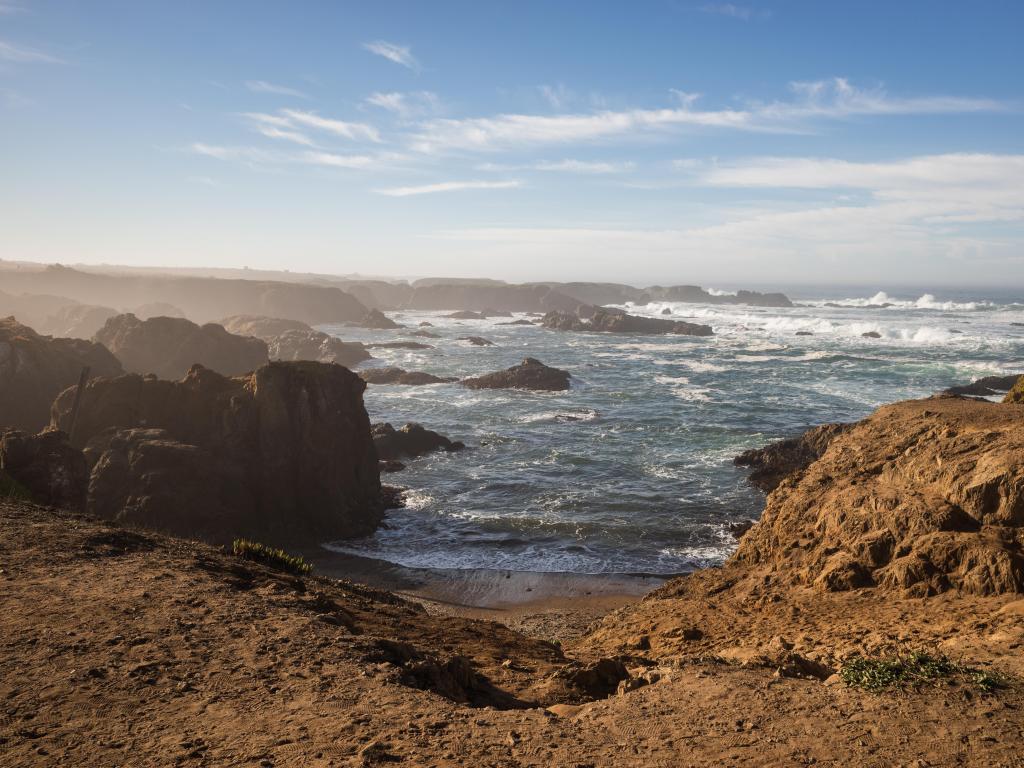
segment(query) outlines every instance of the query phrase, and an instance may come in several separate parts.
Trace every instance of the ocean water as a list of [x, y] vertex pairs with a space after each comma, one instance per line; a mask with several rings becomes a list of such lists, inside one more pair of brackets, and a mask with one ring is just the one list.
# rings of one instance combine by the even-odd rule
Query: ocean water
[[[364, 399], [372, 421], [416, 422], [469, 445], [466, 451], [411, 460], [406, 471], [387, 476], [385, 482], [409, 488], [406, 508], [389, 512], [384, 527], [370, 538], [330, 543], [330, 549], [423, 568], [478, 568], [589, 573], [674, 574], [721, 562], [734, 549], [729, 523], [758, 517], [764, 497], [746, 483], [746, 472], [732, 465], [735, 454], [822, 422], [856, 420], [892, 400], [924, 396], [984, 375], [1024, 371], [1024, 325], [1024, 297], [995, 291], [945, 295], [919, 292], [857, 293], [823, 289], [792, 297], [801, 305], [786, 309], [666, 303], [621, 307], [632, 313], [659, 317], [666, 307], [678, 318], [711, 324], [715, 337], [609, 335], [550, 331], [539, 327], [500, 325], [514, 317], [473, 321], [445, 319], [446, 312], [389, 313], [409, 330], [381, 331], [323, 326], [341, 338], [367, 342], [405, 340], [420, 321], [430, 321], [442, 339], [416, 339], [436, 346], [428, 350], [376, 349], [370, 365], [391, 365], [461, 378], [509, 367], [528, 355], [572, 372], [573, 388], [563, 393], [467, 390], [454, 383], [426, 386], [369, 385]], [[474, 347], [456, 337], [482, 335], [497, 346]], [[870, 330], [882, 334], [878, 340], [861, 337]]]

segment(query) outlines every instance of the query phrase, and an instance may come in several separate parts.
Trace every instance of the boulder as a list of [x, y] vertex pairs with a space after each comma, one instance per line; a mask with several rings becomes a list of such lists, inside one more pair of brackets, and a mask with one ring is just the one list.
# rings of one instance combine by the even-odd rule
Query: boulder
[[462, 380], [462, 385], [474, 389], [521, 389], [545, 391], [561, 391], [569, 389], [571, 376], [567, 371], [550, 367], [534, 358], [525, 358], [522, 363], [502, 371]]
[[938, 397], [884, 406], [862, 422], [837, 430], [819, 457], [770, 492], [761, 520], [741, 539], [731, 565], [750, 568], [762, 578], [784, 585], [812, 586], [829, 592], [871, 587], [904, 591], [921, 597], [948, 590], [980, 595], [1024, 592], [1024, 426], [1019, 407], [957, 397]]
[[[133, 375], [91, 381], [82, 393], [74, 443], [85, 446], [91, 470], [89, 505], [97, 514], [189, 536], [224, 542], [239, 534], [271, 541], [314, 541], [369, 534], [382, 517], [381, 489], [369, 421], [361, 398], [366, 384], [345, 367], [314, 362], [273, 362], [241, 377], [229, 378], [197, 365], [180, 382]], [[67, 427], [76, 387], [63, 392], [53, 405], [53, 427]]]
[[362, 343], [354, 342], [346, 342], [322, 332], [313, 330], [288, 330], [267, 340], [268, 355], [271, 360], [296, 361], [307, 360], [338, 364], [349, 367], [373, 358]]
[[88, 471], [83, 453], [69, 444], [66, 433], [56, 430], [49, 430], [33, 435], [20, 430], [0, 430], [0, 476], [5, 475], [26, 491], [30, 498], [37, 503], [67, 509], [82, 510], [85, 504], [88, 481]]
[[411, 372], [395, 367], [371, 368], [359, 372], [360, 377], [369, 384], [395, 384], [416, 386], [440, 383], [450, 383], [458, 380], [454, 378], [439, 377], [425, 372]]
[[633, 316], [620, 311], [594, 307], [589, 319], [585, 319], [578, 314], [554, 311], [546, 314], [540, 323], [543, 327], [555, 330], [647, 334], [670, 334], [700, 336], [709, 336], [714, 334], [712, 328], [706, 325], [679, 321]]
[[123, 373], [122, 364], [102, 345], [78, 339], [53, 338], [40, 335], [30, 328], [19, 323], [14, 318], [0, 319], [0, 424], [33, 432], [40, 430], [48, 423], [50, 407], [55, 397], [67, 387], [77, 384], [84, 368], [89, 367], [91, 376], [116, 376]]
[[450, 440], [446, 437], [414, 423], [408, 423], [397, 431], [390, 423], [373, 424], [372, 430], [373, 440], [380, 461], [395, 461], [401, 458], [413, 458], [435, 451], [455, 452], [466, 448], [462, 442]]
[[882, 337], [880, 333], [876, 331], [869, 331], [861, 334], [862, 337], [865, 338], [878, 339]]
[[266, 363], [268, 356], [267, 344], [260, 339], [233, 335], [217, 324], [198, 325], [182, 318], [156, 317], [143, 321], [131, 314], [123, 314], [110, 319], [96, 335], [94, 341], [104, 344], [120, 360], [126, 371], [134, 373], [152, 373], [164, 379], [177, 379], [184, 376], [195, 363], [227, 376], [249, 372]]
[[457, 341], [464, 341], [474, 346], [494, 346], [494, 343], [482, 337], [476, 336], [469, 336], [467, 337], [458, 337]]
[[775, 489], [786, 477], [804, 469], [823, 454], [832, 440], [850, 429], [852, 425], [839, 423], [832, 423], [818, 426], [807, 430], [799, 436], [771, 443], [765, 447], [748, 450], [734, 458], [734, 465], [754, 468], [748, 479], [751, 484], [768, 493]]

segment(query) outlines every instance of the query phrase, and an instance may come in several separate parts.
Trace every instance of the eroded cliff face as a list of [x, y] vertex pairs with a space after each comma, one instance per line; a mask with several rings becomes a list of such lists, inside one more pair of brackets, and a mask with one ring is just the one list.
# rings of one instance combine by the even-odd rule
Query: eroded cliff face
[[94, 341], [104, 344], [121, 362], [127, 372], [146, 374], [153, 373], [161, 378], [179, 379], [196, 363], [225, 375], [237, 375], [251, 371], [265, 363], [268, 358], [267, 344], [260, 339], [232, 334], [219, 325], [211, 323], [201, 326], [183, 318], [159, 317], [141, 320], [132, 314], [122, 314], [109, 319], [94, 337]]
[[762, 519], [742, 540], [732, 562], [767, 569], [786, 582], [837, 591], [868, 587], [906, 591], [921, 596], [951, 590], [982, 595], [1024, 591], [1024, 413], [1019, 406], [988, 403], [953, 396], [890, 404], [832, 439], [818, 460], [782, 481], [768, 498]]
[[123, 372], [120, 362], [102, 345], [77, 339], [53, 338], [41, 335], [11, 317], [0, 320], [0, 427], [13, 427], [31, 432], [39, 431], [48, 423], [50, 407], [55, 397], [66, 388], [77, 383], [84, 367], [90, 367], [91, 376], [117, 376]]
[[[288, 541], [307, 541], [363, 535], [373, 531], [383, 514], [377, 459], [362, 398], [366, 384], [342, 366], [312, 362], [268, 363], [245, 377], [229, 378], [195, 365], [183, 380], [174, 382], [133, 375], [91, 382], [83, 391], [74, 442], [85, 449], [90, 468], [89, 510], [101, 516], [186, 535], [219, 541], [243, 534]], [[70, 388], [53, 403], [52, 424], [67, 427], [77, 388]]]

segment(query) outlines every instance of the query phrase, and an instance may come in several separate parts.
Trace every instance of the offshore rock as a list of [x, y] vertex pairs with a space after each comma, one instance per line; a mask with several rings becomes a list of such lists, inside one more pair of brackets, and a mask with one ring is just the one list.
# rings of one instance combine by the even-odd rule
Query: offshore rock
[[561, 312], [548, 312], [541, 321], [541, 326], [554, 330], [647, 334], [670, 334], [700, 336], [710, 336], [714, 333], [710, 326], [687, 322], [635, 316], [618, 311], [595, 307], [588, 320], [576, 314]]
[[567, 371], [547, 366], [535, 358], [525, 358], [522, 363], [502, 371], [462, 380], [462, 385], [474, 389], [522, 389], [544, 391], [563, 391], [569, 389], [571, 376]]
[[375, 368], [363, 370], [359, 372], [360, 377], [369, 384], [395, 384], [416, 386], [440, 383], [450, 383], [458, 380], [454, 378], [439, 377], [425, 372], [408, 371], [395, 367]]
[[401, 458], [413, 458], [435, 451], [455, 452], [466, 448], [462, 442], [452, 441], [436, 432], [426, 429], [417, 423], [408, 423], [397, 431], [390, 423], [380, 423], [372, 426], [373, 441], [379, 459], [386, 462], [395, 461]]

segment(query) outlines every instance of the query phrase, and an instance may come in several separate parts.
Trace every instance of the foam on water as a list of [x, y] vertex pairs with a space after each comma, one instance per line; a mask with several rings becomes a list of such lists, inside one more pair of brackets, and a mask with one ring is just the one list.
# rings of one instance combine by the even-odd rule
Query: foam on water
[[[714, 337], [641, 336], [558, 332], [535, 326], [507, 326], [508, 318], [459, 322], [443, 317], [449, 313], [402, 312], [407, 326], [428, 319], [439, 336], [429, 350], [374, 349], [375, 365], [393, 365], [461, 378], [509, 367], [529, 355], [573, 373], [573, 389], [560, 393], [470, 390], [453, 383], [423, 387], [369, 386], [364, 397], [372, 421], [417, 422], [468, 444], [467, 451], [421, 457], [386, 481], [409, 488], [405, 509], [389, 511], [385, 527], [369, 538], [331, 544], [339, 550], [417, 567], [480, 568], [598, 573], [675, 573], [722, 561], [734, 547], [728, 524], [758, 516], [764, 500], [730, 461], [739, 452], [818, 423], [860, 419], [879, 404], [924, 395], [985, 375], [1024, 372], [1024, 326], [1024, 302], [1020, 297], [956, 296], [920, 291], [907, 296], [865, 294], [865, 299], [802, 299], [792, 308], [657, 303], [629, 310], [655, 318], [667, 306], [675, 319], [696, 318], [715, 327]], [[322, 328], [347, 340], [374, 342], [410, 339], [406, 330], [375, 331], [338, 326]], [[455, 341], [473, 327], [483, 330], [495, 347], [472, 347]], [[861, 337], [868, 330], [882, 334], [877, 340]]]

